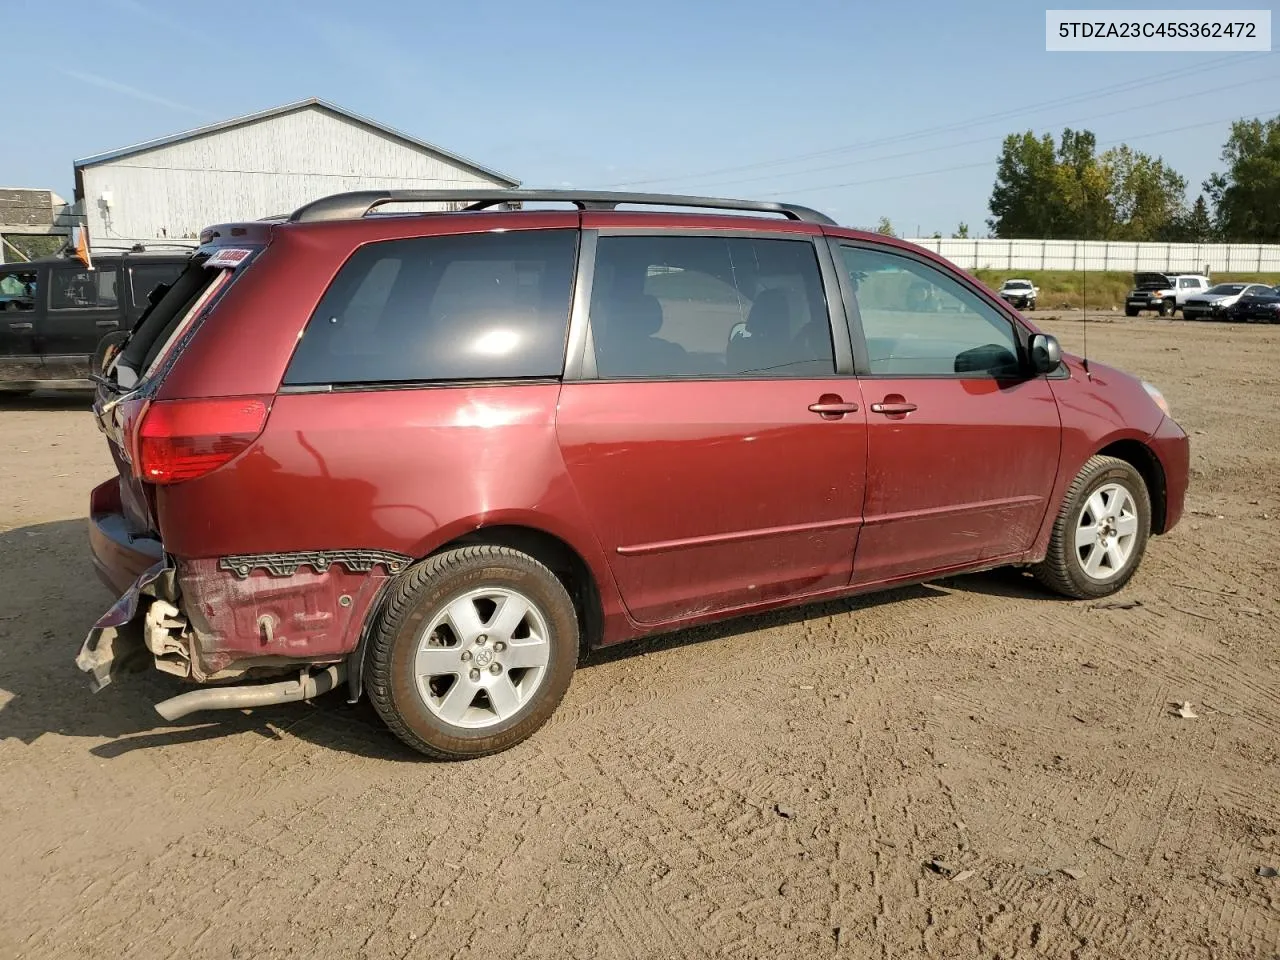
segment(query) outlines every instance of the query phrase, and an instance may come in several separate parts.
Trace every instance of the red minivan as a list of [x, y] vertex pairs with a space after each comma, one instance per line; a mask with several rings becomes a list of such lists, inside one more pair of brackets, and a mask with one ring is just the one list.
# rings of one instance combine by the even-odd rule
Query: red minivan
[[[1107, 366], [1061, 355], [1058, 344], [975, 280], [933, 254], [897, 239], [845, 229], [803, 206], [690, 197], [569, 191], [366, 191], [318, 199], [284, 220], [210, 227], [185, 271], [126, 338], [103, 348], [95, 410], [119, 472], [92, 492], [90, 542], [98, 573], [121, 598], [91, 631], [77, 660], [99, 688], [140, 660], [200, 686], [156, 705], [162, 716], [300, 700], [340, 686], [352, 702], [366, 692], [393, 732], [431, 757], [464, 758], [504, 749], [532, 734], [558, 706], [583, 651], [648, 634], [732, 616], [1006, 565], [1028, 566], [1051, 591], [1081, 599], [1115, 592], [1134, 574], [1150, 534], [1167, 532], [1181, 516], [1188, 474], [1188, 442], [1155, 387]], [[388, 214], [387, 205], [443, 202], [463, 210]]]

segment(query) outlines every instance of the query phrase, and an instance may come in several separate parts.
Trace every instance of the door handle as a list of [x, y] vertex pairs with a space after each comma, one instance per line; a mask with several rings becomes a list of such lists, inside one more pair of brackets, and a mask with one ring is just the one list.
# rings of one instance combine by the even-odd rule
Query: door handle
[[904, 401], [886, 401], [871, 404], [871, 410], [877, 413], [891, 415], [903, 415], [917, 410], [918, 408], [916, 404]]
[[99, 320], [94, 322], [96, 327], [108, 327], [115, 328], [117, 325], [117, 321], [113, 320]]
[[34, 325], [30, 322], [10, 322], [9, 325], [10, 330], [17, 331], [24, 331], [31, 330]]
[[849, 413], [853, 413], [859, 411], [859, 403], [851, 401], [847, 402], [837, 395], [831, 394], [824, 394], [818, 401], [808, 406], [808, 410], [819, 415], [824, 419], [838, 419]]

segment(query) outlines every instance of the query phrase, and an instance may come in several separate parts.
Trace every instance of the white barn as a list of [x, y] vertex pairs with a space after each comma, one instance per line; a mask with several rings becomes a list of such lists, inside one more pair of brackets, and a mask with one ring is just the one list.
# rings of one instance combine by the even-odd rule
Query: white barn
[[75, 161], [75, 201], [97, 249], [160, 241], [192, 241], [209, 224], [284, 215], [309, 201], [328, 194], [357, 189], [506, 188], [520, 185], [514, 178], [326, 102], [314, 98]]

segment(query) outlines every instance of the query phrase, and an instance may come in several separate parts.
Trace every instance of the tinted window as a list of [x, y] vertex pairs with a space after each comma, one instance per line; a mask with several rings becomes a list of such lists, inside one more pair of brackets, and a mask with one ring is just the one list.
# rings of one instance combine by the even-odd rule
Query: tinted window
[[805, 377], [834, 373], [830, 326], [814, 247], [809, 241], [679, 236], [617, 236], [599, 238], [591, 306], [591, 324], [598, 376], [605, 378], [662, 378], [728, 376]]
[[50, 275], [50, 309], [55, 310], [115, 308], [118, 304], [117, 287], [118, 270], [113, 266], [92, 270], [63, 267], [53, 268]]
[[1005, 376], [1019, 373], [1018, 346], [1011, 322], [960, 282], [938, 270], [913, 259], [864, 248], [842, 247], [845, 268], [854, 286], [857, 309], [867, 344], [871, 373], [883, 375], [934, 375]]
[[361, 247], [345, 264], [322, 299], [303, 336], [284, 380], [289, 384], [311, 384], [551, 377], [562, 373], [577, 232], [572, 229], [417, 238], [376, 243]]
[[184, 270], [184, 263], [162, 263], [160, 264], [135, 264], [130, 267], [132, 302], [137, 307], [145, 308], [148, 304], [148, 296], [152, 290], [161, 284], [171, 285]]
[[1207, 292], [1214, 295], [1231, 295], [1242, 292], [1245, 288], [1245, 284], [1220, 284], [1211, 288]]

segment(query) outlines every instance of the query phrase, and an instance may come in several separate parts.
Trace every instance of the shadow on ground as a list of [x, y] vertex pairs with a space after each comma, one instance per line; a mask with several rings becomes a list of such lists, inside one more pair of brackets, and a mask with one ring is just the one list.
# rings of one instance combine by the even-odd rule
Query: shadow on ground
[[[418, 758], [387, 731], [366, 699], [349, 706], [337, 693], [314, 701], [246, 711], [209, 712], [169, 724], [154, 713], [153, 704], [185, 689], [180, 680], [149, 669], [123, 677], [95, 695], [73, 661], [88, 630], [113, 601], [108, 591], [97, 580], [88, 557], [85, 519], [30, 525], [0, 534], [0, 739], [15, 738], [28, 745], [45, 734], [100, 740], [89, 752], [108, 759], [138, 750], [198, 742], [246, 732], [280, 740], [285, 733], [329, 748], [387, 760], [404, 761]], [[600, 650], [585, 657], [581, 668], [590, 669], [630, 657], [715, 641], [725, 641], [763, 629], [873, 608], [911, 598], [944, 597], [949, 589], [1011, 597], [1045, 597], [1033, 580], [1015, 571], [998, 571], [837, 601], [800, 606], [661, 635]]]
[[38, 391], [28, 394], [0, 391], [0, 413], [7, 411], [26, 411], [30, 412], [47, 411], [78, 410], [89, 411], [92, 407], [94, 394], [91, 390], [49, 391]]

